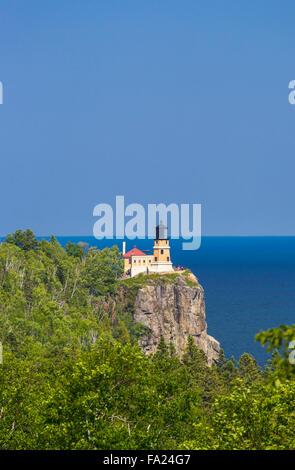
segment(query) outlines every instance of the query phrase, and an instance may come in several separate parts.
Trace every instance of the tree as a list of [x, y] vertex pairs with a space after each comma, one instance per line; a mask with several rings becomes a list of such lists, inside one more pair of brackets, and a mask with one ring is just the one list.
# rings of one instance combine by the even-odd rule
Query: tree
[[30, 229], [26, 229], [25, 231], [19, 230], [18, 230], [13, 234], [9, 234], [4, 241], [4, 243], [14, 244], [20, 248], [25, 251], [32, 250], [36, 249], [38, 245], [38, 242], [34, 234]]
[[239, 363], [238, 364], [238, 372], [239, 374], [245, 381], [248, 384], [254, 383], [262, 378], [262, 372], [260, 367], [255, 359], [251, 354], [245, 353], [241, 356]]
[[207, 366], [207, 359], [206, 355], [203, 350], [197, 347], [192, 336], [190, 334], [188, 337], [186, 349], [184, 354], [182, 358], [183, 363], [186, 365], [191, 373], [196, 373], [200, 371], [200, 370], [204, 370]]
[[186, 349], [182, 357], [182, 362], [189, 372], [189, 376], [190, 384], [198, 389], [202, 400], [205, 407], [208, 407], [209, 404], [213, 399], [219, 388], [218, 379], [215, 367], [209, 367], [207, 363], [207, 357], [203, 350], [200, 349], [195, 343], [193, 338], [190, 334], [188, 337]]
[[90, 292], [96, 295], [104, 295], [111, 292], [114, 293], [116, 280], [123, 274], [123, 262], [119, 250], [117, 246], [113, 246], [112, 248], [105, 248], [102, 250], [98, 250], [91, 247], [88, 252], [83, 269], [84, 284], [90, 291]]
[[216, 365], [216, 370], [220, 380], [222, 384], [223, 391], [225, 392], [231, 389], [232, 385], [238, 376], [238, 372], [236, 366], [236, 362], [233, 356], [229, 361], [225, 356], [223, 349], [221, 349], [219, 355], [218, 361]]
[[271, 379], [275, 381], [284, 381], [287, 379], [293, 379], [295, 376], [295, 368], [292, 359], [295, 348], [290, 349], [290, 346], [295, 339], [295, 325], [288, 326], [284, 325], [280, 325], [280, 327], [270, 329], [266, 331], [262, 331], [256, 335], [255, 340], [260, 342], [263, 346], [267, 346], [267, 352], [275, 352], [270, 365], [274, 368], [274, 372], [271, 376]]
[[54, 237], [35, 244], [33, 234], [18, 231], [0, 246], [0, 340], [4, 347], [3, 363], [0, 367], [0, 449], [151, 449], [293, 449], [295, 439], [295, 385], [294, 366], [290, 361], [290, 341], [294, 339], [295, 327], [282, 326], [259, 334], [257, 338], [274, 352], [270, 366], [262, 373], [254, 357], [244, 353], [237, 365], [234, 359], [227, 360], [222, 350], [216, 365], [208, 366], [206, 356], [190, 335], [182, 358], [178, 354], [172, 342], [167, 346], [162, 336], [155, 354], [144, 355], [138, 344], [141, 337], [153, 334], [148, 328], [133, 321], [134, 304], [138, 289], [144, 285], [144, 277], [134, 278], [128, 282], [118, 280], [122, 272], [122, 262], [118, 248], [101, 250], [91, 249], [82, 256], [76, 244], [69, 244], [65, 250]]
[[165, 342], [165, 340], [163, 336], [161, 336], [160, 339], [159, 343], [157, 347], [156, 353], [154, 355], [154, 360], [158, 362], [168, 360], [170, 356], [169, 351], [169, 349]]
[[82, 259], [84, 255], [84, 252], [82, 248], [77, 244], [73, 243], [69, 241], [66, 245], [66, 251], [68, 255], [76, 257], [80, 259]]

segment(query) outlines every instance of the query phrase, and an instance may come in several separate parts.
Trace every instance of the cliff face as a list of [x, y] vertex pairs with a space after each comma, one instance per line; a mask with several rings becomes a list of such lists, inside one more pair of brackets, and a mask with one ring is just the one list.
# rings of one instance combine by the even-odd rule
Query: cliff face
[[146, 353], [155, 351], [162, 335], [167, 345], [172, 341], [178, 353], [182, 353], [186, 347], [188, 335], [191, 335], [195, 340], [196, 345], [202, 349], [206, 354], [208, 358], [208, 364], [210, 365], [218, 359], [219, 351], [220, 347], [219, 342], [207, 334], [207, 326], [205, 316], [204, 290], [197, 282], [196, 278], [192, 275], [189, 280], [183, 275], [178, 275], [172, 283], [159, 284], [155, 283], [148, 284], [140, 288], [137, 293], [135, 300], [135, 307], [134, 322], [140, 322], [149, 328], [150, 334], [142, 339], [141, 344]]

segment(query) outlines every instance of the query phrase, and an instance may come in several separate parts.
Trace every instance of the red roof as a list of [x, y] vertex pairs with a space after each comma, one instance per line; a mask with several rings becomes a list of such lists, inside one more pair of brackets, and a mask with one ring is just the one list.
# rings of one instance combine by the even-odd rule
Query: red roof
[[146, 254], [136, 248], [136, 247], [135, 245], [133, 249], [132, 249], [124, 255], [123, 256], [124, 258], [128, 258], [132, 256], [146, 256]]

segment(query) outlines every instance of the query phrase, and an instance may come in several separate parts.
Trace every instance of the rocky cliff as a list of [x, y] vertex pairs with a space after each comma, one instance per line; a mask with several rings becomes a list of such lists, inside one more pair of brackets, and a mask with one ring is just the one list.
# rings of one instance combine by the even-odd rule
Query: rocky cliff
[[205, 316], [204, 290], [195, 277], [191, 274], [183, 274], [163, 275], [157, 279], [153, 278], [147, 281], [137, 292], [135, 299], [134, 321], [139, 322], [148, 327], [150, 333], [142, 339], [141, 344], [146, 353], [155, 351], [162, 335], [167, 345], [172, 341], [178, 353], [182, 353], [186, 346], [188, 335], [190, 335], [195, 339], [195, 343], [206, 353], [210, 365], [217, 360], [220, 347], [219, 342], [207, 334], [207, 326]]

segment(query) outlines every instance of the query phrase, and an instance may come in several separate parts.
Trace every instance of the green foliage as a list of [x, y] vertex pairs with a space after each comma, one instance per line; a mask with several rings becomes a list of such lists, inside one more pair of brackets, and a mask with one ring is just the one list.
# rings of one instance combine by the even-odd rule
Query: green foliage
[[67, 254], [81, 259], [84, 255], [84, 252], [82, 248], [77, 244], [70, 242], [69, 241], [66, 245], [66, 250]]
[[239, 375], [244, 379], [245, 383], [250, 385], [262, 379], [262, 372], [260, 367], [255, 359], [251, 354], [245, 353], [241, 356], [241, 357], [238, 364], [239, 368]]
[[[39, 348], [47, 357], [67, 353], [73, 349], [90, 348], [97, 338], [105, 315], [101, 300], [94, 288], [99, 286], [99, 294], [107, 295], [115, 289], [116, 279], [121, 273], [121, 261], [119, 257], [117, 247], [107, 250], [93, 250], [86, 256], [81, 257], [76, 245], [70, 244], [65, 251], [52, 235], [50, 242], [43, 240], [38, 244], [38, 249], [29, 249], [11, 241], [20, 239], [19, 231], [9, 237], [9, 241], [0, 245], [0, 340], [13, 352], [22, 356], [28, 355], [28, 347]], [[91, 280], [95, 274], [95, 279], [91, 284]], [[32, 233], [31, 239], [36, 239]]]
[[119, 327], [119, 331], [123, 327], [119, 326], [123, 323], [127, 331], [130, 340], [133, 345], [138, 344], [140, 338], [149, 334], [149, 329], [144, 325], [138, 322], [136, 324], [133, 320], [133, 315], [131, 311], [128, 311], [125, 305], [122, 311], [120, 304], [118, 306], [118, 311], [116, 315], [115, 320], [113, 323], [113, 334], [115, 338], [119, 338], [121, 333], [117, 331]]
[[290, 343], [295, 340], [295, 325], [288, 326], [280, 325], [280, 327], [267, 330], [267, 331], [258, 333], [255, 339], [260, 342], [263, 346], [267, 345], [267, 349], [269, 352], [273, 351], [274, 353], [272, 358], [271, 365], [274, 371], [271, 377], [271, 379], [279, 382], [286, 379], [295, 379], [295, 366], [290, 359], [293, 354], [289, 347]]
[[240, 378], [230, 394], [217, 398], [214, 404], [211, 419], [206, 423], [195, 423], [195, 435], [193, 439], [184, 441], [179, 448], [198, 449], [241, 450], [273, 450], [294, 449], [295, 427], [294, 401], [295, 395], [295, 381], [287, 382], [278, 389], [262, 384], [254, 391], [246, 386]]
[[195, 287], [199, 285], [198, 280], [197, 280], [194, 275], [193, 277], [191, 271], [188, 269], [186, 269], [183, 274], [187, 284], [190, 287]]
[[177, 356], [174, 343], [165, 344], [163, 336], [154, 355], [145, 355], [139, 347], [140, 337], [151, 334], [146, 327], [133, 321], [134, 301], [139, 288], [149, 283], [174, 283], [180, 274], [140, 276], [122, 281], [122, 262], [118, 248], [99, 250], [70, 243], [64, 249], [52, 235], [50, 241], [37, 242], [31, 231], [17, 231], [0, 246], [0, 339], [4, 346], [3, 363], [0, 367], [0, 449], [227, 449], [293, 449], [295, 438], [295, 386], [294, 367], [289, 360], [289, 342], [294, 339], [295, 327], [282, 327], [259, 333], [256, 338], [273, 350], [273, 358], [266, 370], [262, 371], [251, 354], [243, 354], [238, 362], [226, 359], [222, 350], [218, 362], [209, 367], [204, 352], [196, 346], [194, 338], [189, 335], [182, 357]]
[[13, 234], [9, 234], [4, 241], [6, 243], [12, 244], [20, 248], [25, 251], [36, 249], [38, 245], [37, 239], [35, 237], [33, 233], [30, 229], [26, 229], [25, 231], [19, 230], [18, 230]]
[[123, 262], [119, 250], [117, 246], [113, 246], [112, 248], [105, 248], [102, 250], [98, 250], [94, 248], [89, 248], [83, 269], [83, 281], [85, 286], [95, 295], [105, 295], [111, 292], [113, 293], [116, 291], [115, 286], [115, 282], [118, 277], [122, 276], [123, 272]]

